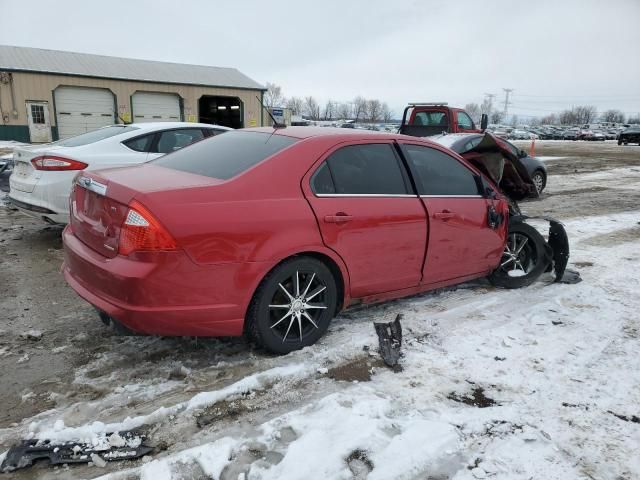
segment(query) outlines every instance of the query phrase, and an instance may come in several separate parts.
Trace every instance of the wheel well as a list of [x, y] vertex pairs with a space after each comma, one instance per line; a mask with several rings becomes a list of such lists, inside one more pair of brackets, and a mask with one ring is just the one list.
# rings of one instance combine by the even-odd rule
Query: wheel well
[[311, 252], [301, 252], [293, 256], [308, 256], [319, 260], [327, 266], [331, 272], [335, 280], [338, 293], [337, 297], [338, 303], [337, 301], [336, 315], [343, 307], [345, 289], [344, 280], [340, 269], [333, 259], [328, 256], [318, 252], [309, 251]]

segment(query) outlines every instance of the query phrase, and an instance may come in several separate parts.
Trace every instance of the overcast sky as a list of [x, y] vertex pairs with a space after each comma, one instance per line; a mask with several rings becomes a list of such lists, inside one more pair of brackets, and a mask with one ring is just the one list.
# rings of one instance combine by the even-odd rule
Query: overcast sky
[[263, 84], [269, 81], [283, 86], [284, 94], [347, 101], [359, 94], [384, 100], [398, 113], [408, 101], [446, 101], [456, 105], [482, 101], [484, 93], [498, 93], [497, 104], [501, 106], [505, 88], [515, 89], [510, 112], [523, 115], [542, 115], [577, 104], [592, 103], [602, 110], [613, 107], [634, 115], [640, 112], [640, 0], [435, 1], [363, 0], [235, 0], [112, 0], [108, 2], [83, 0], [0, 0], [0, 44], [54, 49], [184, 63], [234, 67]]

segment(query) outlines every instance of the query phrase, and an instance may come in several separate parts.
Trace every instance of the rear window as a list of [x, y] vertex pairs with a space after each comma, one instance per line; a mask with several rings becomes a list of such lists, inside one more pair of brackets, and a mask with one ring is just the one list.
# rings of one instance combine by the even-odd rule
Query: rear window
[[154, 164], [177, 170], [224, 180], [231, 178], [245, 171], [270, 156], [295, 143], [298, 139], [269, 133], [236, 131], [215, 136], [153, 161]]
[[61, 140], [53, 143], [55, 145], [67, 147], [74, 147], [87, 145], [93, 143], [118, 135], [134, 131], [138, 129], [138, 127], [128, 126], [117, 126], [113, 126], [105, 127], [76, 136]]

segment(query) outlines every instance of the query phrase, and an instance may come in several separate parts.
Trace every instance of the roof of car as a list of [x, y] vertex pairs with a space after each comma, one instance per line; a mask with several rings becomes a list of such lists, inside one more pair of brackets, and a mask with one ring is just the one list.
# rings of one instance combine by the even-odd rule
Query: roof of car
[[153, 130], [161, 128], [185, 128], [189, 127], [200, 128], [214, 128], [224, 130], [232, 130], [232, 128], [227, 127], [219, 125], [207, 124], [201, 123], [179, 122], [148, 122], [144, 123], [133, 123], [120, 126], [132, 126], [140, 129], [147, 130]]
[[[289, 126], [285, 128], [261, 127], [242, 129], [245, 131], [252, 131], [287, 136], [294, 138], [303, 139], [314, 137], [332, 137], [348, 139], [353, 138], [384, 139], [408, 139], [419, 140], [417, 138], [394, 133], [368, 130], [364, 129], [355, 129], [332, 127], [294, 126]], [[419, 138], [420, 140], [429, 141], [427, 138]]]
[[481, 133], [454, 133], [452, 134], [444, 134], [432, 137], [430, 137], [431, 140], [441, 145], [449, 148], [455, 144], [459, 141], [467, 138], [485, 135]]

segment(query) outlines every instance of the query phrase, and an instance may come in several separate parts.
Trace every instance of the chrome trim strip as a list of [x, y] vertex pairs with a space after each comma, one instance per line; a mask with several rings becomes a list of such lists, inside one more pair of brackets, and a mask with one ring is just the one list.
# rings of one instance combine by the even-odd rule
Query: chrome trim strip
[[481, 195], [422, 195], [419, 197], [424, 198], [485, 198]]
[[104, 196], [106, 196], [107, 186], [96, 181], [88, 177], [81, 176], [77, 178], [76, 183], [88, 190], [92, 191], [97, 194]]
[[397, 198], [418, 198], [418, 195], [402, 194], [313, 194], [317, 197], [336, 197], [340, 198], [347, 197], [371, 197], [382, 198], [386, 197]]

